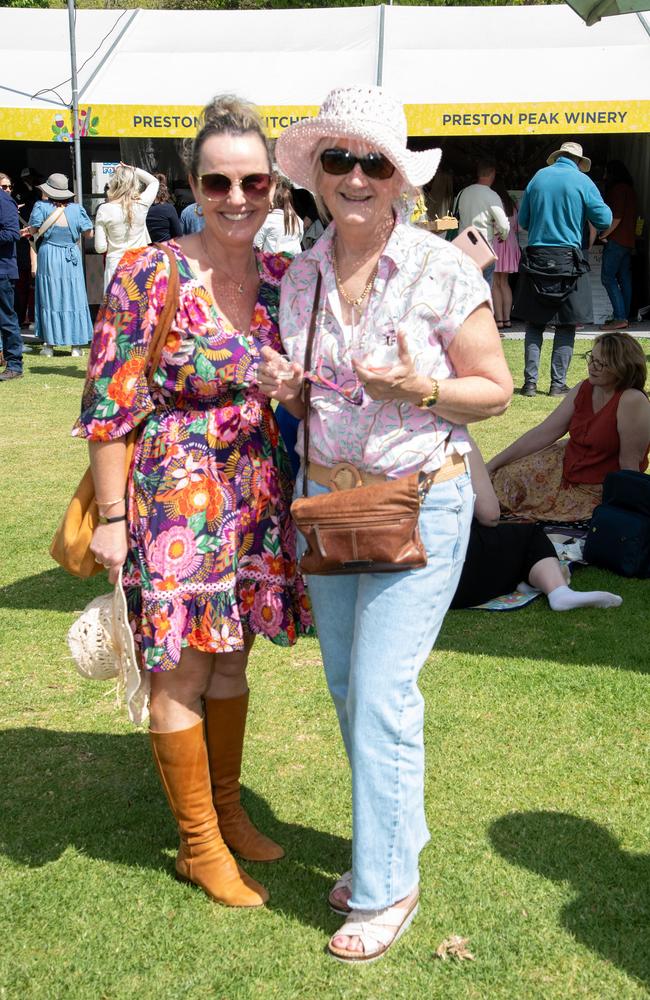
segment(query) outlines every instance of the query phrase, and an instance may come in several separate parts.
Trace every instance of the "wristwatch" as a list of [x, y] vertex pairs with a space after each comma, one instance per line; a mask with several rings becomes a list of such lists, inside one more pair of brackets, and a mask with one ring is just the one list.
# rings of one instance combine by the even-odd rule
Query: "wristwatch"
[[424, 396], [420, 403], [418, 404], [420, 409], [428, 409], [434, 407], [438, 401], [439, 389], [439, 384], [437, 379], [431, 377], [431, 391], [428, 395]]

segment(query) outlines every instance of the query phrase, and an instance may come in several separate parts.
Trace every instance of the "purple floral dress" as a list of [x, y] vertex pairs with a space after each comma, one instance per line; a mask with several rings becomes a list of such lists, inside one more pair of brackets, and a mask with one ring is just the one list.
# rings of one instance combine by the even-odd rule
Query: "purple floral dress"
[[168, 282], [168, 258], [154, 247], [127, 253], [118, 268], [97, 319], [79, 420], [72, 434], [98, 441], [113, 440], [141, 424], [128, 485], [129, 550], [122, 574], [132, 626], [144, 669], [160, 672], [176, 668], [184, 646], [215, 654], [243, 649], [245, 632], [263, 635], [280, 645], [292, 645], [299, 634], [313, 634], [308, 598], [296, 567], [295, 532], [289, 513], [292, 487], [289, 463], [269, 401], [256, 387], [256, 370], [262, 345], [281, 350], [277, 321], [280, 280], [291, 260], [285, 255], [257, 253], [260, 287], [249, 335], [234, 330], [216, 311], [211, 295], [197, 279], [180, 249], [173, 241], [168, 244], [177, 257], [180, 281], [180, 302], [150, 392], [144, 371], [147, 347], [165, 299]]

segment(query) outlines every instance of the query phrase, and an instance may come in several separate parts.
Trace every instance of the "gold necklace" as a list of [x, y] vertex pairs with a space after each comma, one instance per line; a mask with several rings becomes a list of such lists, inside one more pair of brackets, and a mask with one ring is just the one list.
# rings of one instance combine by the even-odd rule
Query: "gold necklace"
[[347, 304], [354, 308], [359, 308], [363, 303], [370, 291], [374, 282], [377, 272], [378, 264], [375, 265], [367, 282], [360, 295], [354, 299], [349, 296], [344, 289], [337, 262], [336, 250], [333, 248], [332, 260], [333, 258], [333, 265], [337, 287]]
[[221, 272], [236, 288], [239, 294], [243, 294], [245, 283], [250, 273], [250, 262], [249, 264], [248, 271], [241, 280], [235, 278], [225, 270], [222, 265], [216, 263], [211, 255], [204, 235], [205, 231], [201, 230], [200, 236], [204, 251], [212, 267]]

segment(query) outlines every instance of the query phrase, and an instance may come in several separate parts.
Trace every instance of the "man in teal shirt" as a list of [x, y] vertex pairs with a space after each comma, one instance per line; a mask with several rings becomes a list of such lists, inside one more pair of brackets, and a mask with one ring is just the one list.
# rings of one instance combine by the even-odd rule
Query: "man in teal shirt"
[[591, 163], [578, 143], [566, 142], [548, 157], [548, 166], [538, 171], [526, 188], [519, 210], [518, 225], [528, 231], [528, 247], [522, 254], [519, 279], [513, 314], [526, 321], [524, 396], [535, 396], [544, 327], [557, 316], [552, 354], [550, 396], [560, 396], [567, 392], [566, 376], [573, 352], [576, 324], [590, 321], [592, 309], [588, 262], [582, 250], [582, 235], [587, 220], [598, 230], [606, 229], [611, 222], [611, 212], [594, 183], [587, 176]]

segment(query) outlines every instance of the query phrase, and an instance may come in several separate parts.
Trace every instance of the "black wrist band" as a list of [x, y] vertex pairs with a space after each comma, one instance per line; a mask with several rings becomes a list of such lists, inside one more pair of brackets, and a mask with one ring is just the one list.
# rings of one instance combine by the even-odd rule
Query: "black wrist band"
[[105, 517], [101, 515], [99, 517], [99, 524], [110, 524], [122, 522], [127, 520], [126, 514], [112, 517]]

